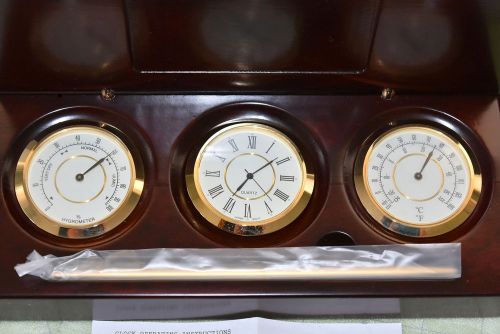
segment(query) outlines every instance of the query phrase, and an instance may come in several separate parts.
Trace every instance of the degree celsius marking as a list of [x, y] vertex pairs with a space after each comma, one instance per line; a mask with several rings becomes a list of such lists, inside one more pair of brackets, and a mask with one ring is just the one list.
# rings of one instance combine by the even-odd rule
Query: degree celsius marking
[[370, 215], [384, 228], [409, 237], [431, 237], [447, 233], [466, 221], [471, 215], [480, 195], [482, 180], [478, 162], [468, 146], [458, 138], [462, 137], [424, 124], [408, 124], [392, 128], [378, 136], [366, 149], [362, 148], [361, 153], [355, 163], [355, 186], [361, 202]]
[[385, 156], [384, 158], [378, 166], [379, 167], [378, 176], [379, 174], [378, 180], [379, 186], [387, 200], [392, 204], [395, 203], [389, 197], [386, 192], [382, 182], [382, 170], [385, 162], [391, 154], [398, 149], [408, 145], [417, 145], [421, 144], [423, 146], [427, 146], [431, 147], [439, 152], [448, 162], [453, 171], [454, 181], [454, 188], [451, 193], [450, 197], [446, 203], [447, 205], [451, 200], [456, 190], [456, 183], [457, 177], [455, 168], [449, 157], [436, 145], [435, 147], [428, 142], [414, 141], [409, 142], [404, 142], [391, 149]]

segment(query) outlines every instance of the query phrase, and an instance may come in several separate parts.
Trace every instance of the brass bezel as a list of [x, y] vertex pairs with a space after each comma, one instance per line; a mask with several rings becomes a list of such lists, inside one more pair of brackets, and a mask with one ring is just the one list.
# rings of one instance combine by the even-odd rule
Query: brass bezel
[[[16, 166], [15, 175], [15, 191], [18, 202], [22, 210], [29, 220], [39, 228], [48, 233], [55, 236], [67, 239], [85, 239], [99, 236], [117, 227], [132, 213], [139, 201], [144, 187], [144, 169], [141, 157], [134, 157], [132, 152], [128, 148], [123, 141], [116, 133], [120, 133], [117, 129], [107, 125], [98, 126], [90, 125], [79, 125], [77, 126], [70, 126], [59, 129], [38, 140], [35, 139], [29, 142], [21, 154]], [[34, 155], [39, 148], [61, 136], [70, 133], [77, 133], [83, 131], [90, 131], [103, 133], [106, 136], [110, 136], [115, 139], [118, 144], [126, 154], [132, 169], [130, 181], [130, 186], [126, 196], [123, 200], [121, 205], [117, 208], [113, 214], [100, 221], [87, 224], [83, 224], [78, 226], [57, 222], [46, 215], [35, 205], [31, 197], [27, 184], [28, 171]]]
[[[385, 132], [376, 138], [368, 148], [362, 148], [358, 154], [355, 164], [354, 173], [354, 181], [356, 191], [361, 202], [365, 209], [376, 222], [386, 229], [402, 236], [421, 238], [440, 236], [455, 229], [467, 220], [475, 209], [481, 194], [482, 184], [482, 177], [478, 162], [472, 151], [468, 150], [459, 140], [441, 130], [431, 126], [423, 124], [409, 124], [399, 126]], [[391, 214], [380, 205], [375, 200], [369, 190], [367, 175], [367, 164], [375, 146], [388, 137], [407, 129], [414, 129], [420, 132], [429, 133], [435, 135], [455, 148], [466, 162], [470, 178], [470, 187], [463, 203], [455, 212], [441, 221], [433, 224], [425, 225], [419, 225], [401, 220]]]
[[[272, 127], [263, 124], [246, 122], [232, 125], [225, 127], [214, 134], [205, 142], [197, 154], [194, 166], [186, 170], [185, 178], [187, 190], [194, 206], [208, 222], [222, 230], [236, 235], [253, 236], [267, 234], [280, 230], [294, 221], [305, 209], [312, 195], [314, 189], [315, 175], [307, 170], [306, 164], [298, 148], [286, 135]], [[201, 188], [199, 180], [199, 167], [201, 163], [201, 159], [207, 147], [215, 140], [219, 137], [232, 132], [240, 131], [246, 129], [251, 132], [261, 133], [279, 138], [290, 147], [301, 165], [302, 175], [302, 184], [299, 192], [287, 209], [274, 217], [256, 222], [241, 221], [225, 215], [221, 213], [208, 202]]]

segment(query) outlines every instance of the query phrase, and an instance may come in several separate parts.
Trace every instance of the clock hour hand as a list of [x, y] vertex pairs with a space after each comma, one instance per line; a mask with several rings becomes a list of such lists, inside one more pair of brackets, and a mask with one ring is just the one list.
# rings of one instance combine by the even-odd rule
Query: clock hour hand
[[81, 181], [83, 180], [85, 175], [96, 167], [100, 165], [112, 152], [110, 152], [105, 156], [97, 161], [90, 167], [84, 172], [76, 175], [76, 179], [77, 181]]
[[233, 193], [233, 197], [238, 191], [240, 191], [243, 187], [248, 181], [248, 180], [253, 179], [254, 175], [255, 174], [266, 167], [274, 162], [277, 158], [274, 158], [274, 159], [268, 162], [264, 165], [259, 168], [255, 171], [251, 173], [249, 173], [245, 168], [246, 174], [247, 172], [246, 178], [238, 187]]
[[243, 183], [238, 186], [238, 187], [233, 193], [233, 197], [235, 194], [236, 193], [242, 189], [243, 187], [248, 181], [249, 179], [247, 174], [247, 177]]
[[238, 191], [240, 191], [243, 187], [248, 181], [248, 180], [253, 178], [253, 174], [247, 172], [246, 178], [237, 188], [233, 193], [233, 197]]
[[[269, 199], [270, 200], [272, 201], [271, 197], [267, 194], [269, 193], [265, 191], [262, 187], [255, 179], [256, 178], [252, 178], [252, 179], [256, 184], [263, 192]], [[249, 173], [245, 168], [245, 170], [249, 175]]]

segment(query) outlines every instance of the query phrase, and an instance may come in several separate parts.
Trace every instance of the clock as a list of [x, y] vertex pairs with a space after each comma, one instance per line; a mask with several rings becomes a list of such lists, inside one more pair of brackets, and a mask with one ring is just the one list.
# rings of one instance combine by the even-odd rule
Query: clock
[[272, 127], [257, 123], [241, 123], [225, 127], [214, 134], [205, 142], [198, 153], [191, 173], [186, 174], [187, 191], [195, 207], [207, 221], [222, 230], [236, 235], [253, 236], [271, 233], [283, 228], [293, 222], [307, 206], [314, 188], [314, 174], [310, 173], [306, 164], [297, 146], [283, 133]]
[[475, 155], [454, 135], [427, 125], [414, 124], [401, 126], [390, 130], [378, 137], [358, 159], [356, 163], [355, 180], [355, 187], [362, 204], [372, 217], [384, 228], [403, 236], [423, 238], [441, 235], [456, 228], [466, 221], [476, 207], [482, 188], [482, 177]]
[[84, 125], [65, 127], [55, 131], [38, 140], [32, 140], [24, 149], [18, 161], [15, 176], [15, 192], [20, 207], [33, 224], [46, 232], [59, 237], [71, 239], [84, 239], [98, 236], [120, 225], [134, 209], [142, 193], [144, 182], [143, 168], [140, 159], [134, 156], [117, 134], [103, 127]]

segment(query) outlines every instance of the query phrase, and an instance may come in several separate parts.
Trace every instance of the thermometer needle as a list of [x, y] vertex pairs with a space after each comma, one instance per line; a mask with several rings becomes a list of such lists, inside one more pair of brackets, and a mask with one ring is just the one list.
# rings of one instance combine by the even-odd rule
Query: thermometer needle
[[434, 146], [433, 150], [428, 154], [426, 159], [422, 167], [419, 172], [415, 173], [414, 177], [415, 177], [416, 180], [421, 180], [422, 178], [422, 173], [425, 168], [430, 160], [433, 154], [434, 150], [436, 146]]
[[105, 156], [97, 161], [89, 168], [84, 172], [76, 175], [76, 179], [77, 181], [81, 181], [83, 180], [85, 175], [93, 169], [98, 166], [109, 156], [110, 156], [111, 152]]

